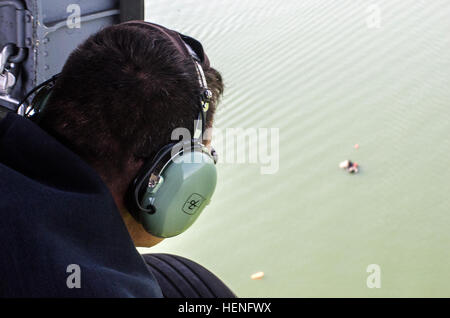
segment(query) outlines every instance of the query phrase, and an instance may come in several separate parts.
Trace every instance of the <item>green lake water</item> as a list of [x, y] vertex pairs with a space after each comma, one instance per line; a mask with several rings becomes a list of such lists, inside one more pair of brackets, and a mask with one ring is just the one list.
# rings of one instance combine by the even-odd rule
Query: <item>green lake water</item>
[[[261, 174], [261, 164], [221, 162], [218, 166], [219, 180], [212, 202], [188, 231], [153, 248], [139, 251], [175, 253], [195, 260], [219, 276], [241, 297], [373, 297], [450, 296], [450, 2], [446, 0], [385, 0], [369, 1], [347, 0], [242, 0], [148, 0], [146, 4], [146, 20], [158, 23], [195, 37], [202, 41], [214, 67], [222, 72], [227, 89], [216, 116], [215, 129], [238, 128], [277, 128], [279, 132], [279, 168], [275, 174]], [[381, 288], [367, 288], [368, 264], [380, 265]], [[350, 175], [337, 166], [346, 158], [356, 161], [362, 166], [359, 175]], [[260, 280], [251, 280], [249, 275], [262, 270], [266, 276]], [[244, 152], [255, 145], [246, 144], [239, 150]]]

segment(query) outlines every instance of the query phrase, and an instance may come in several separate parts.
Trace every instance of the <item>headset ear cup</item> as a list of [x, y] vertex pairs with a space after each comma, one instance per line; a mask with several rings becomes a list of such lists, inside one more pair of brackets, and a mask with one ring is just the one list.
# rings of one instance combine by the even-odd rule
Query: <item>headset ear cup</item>
[[155, 213], [139, 212], [138, 221], [143, 225], [147, 232], [155, 236], [166, 238], [178, 235], [190, 227], [209, 203], [214, 192], [217, 180], [217, 172], [213, 158], [208, 152], [196, 149], [186, 154], [178, 155], [170, 160], [161, 173], [160, 181], [156, 187], [149, 187], [139, 204], [144, 207], [151, 205], [155, 209]]

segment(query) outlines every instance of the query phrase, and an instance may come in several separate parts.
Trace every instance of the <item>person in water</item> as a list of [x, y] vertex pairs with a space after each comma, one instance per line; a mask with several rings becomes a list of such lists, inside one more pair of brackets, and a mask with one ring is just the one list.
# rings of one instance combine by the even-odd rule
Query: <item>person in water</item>
[[[171, 142], [172, 131], [178, 127], [188, 128], [193, 135], [194, 120], [198, 118], [198, 104], [200, 87], [198, 73], [179, 33], [150, 23], [128, 23], [107, 27], [91, 36], [70, 55], [64, 66], [38, 124], [13, 113], [0, 115], [0, 210], [2, 217], [0, 224], [0, 297], [162, 297], [162, 292], [152, 273], [148, 270], [136, 247], [151, 247], [163, 239], [150, 235], [130, 214], [124, 203], [125, 192], [143, 164], [165, 145]], [[223, 84], [221, 74], [211, 66], [205, 53], [202, 65], [208, 88], [212, 93], [205, 122], [206, 129], [212, 126], [216, 107], [223, 92]]]
[[345, 169], [350, 173], [358, 173], [359, 171], [359, 164], [350, 160], [346, 160], [342, 162], [341, 162], [339, 166], [340, 168]]

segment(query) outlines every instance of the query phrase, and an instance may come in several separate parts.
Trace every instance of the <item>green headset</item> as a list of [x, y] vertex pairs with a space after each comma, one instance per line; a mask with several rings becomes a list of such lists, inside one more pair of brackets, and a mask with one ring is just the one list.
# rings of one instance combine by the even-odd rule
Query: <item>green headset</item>
[[[141, 224], [147, 232], [155, 236], [163, 238], [173, 237], [187, 230], [194, 222], [209, 203], [214, 192], [217, 180], [217, 173], [216, 169], [217, 155], [213, 148], [210, 152], [202, 143], [202, 137], [205, 130], [205, 120], [212, 94], [207, 85], [206, 79], [201, 64], [207, 59], [199, 42], [192, 38], [176, 33], [178, 41], [183, 43], [194, 64], [197, 74], [200, 87], [198, 102], [199, 110], [196, 133], [201, 126], [201, 136], [190, 140], [170, 143], [161, 148], [154, 157], [144, 163], [142, 167], [129, 186], [124, 199], [125, 205], [134, 218]], [[24, 114], [37, 123], [47, 103], [59, 74], [58, 74], [36, 87], [26, 95], [19, 106], [23, 104], [35, 92], [35, 96]], [[132, 22], [140, 25], [144, 25], [166, 31], [175, 32], [154, 24], [143, 22]]]

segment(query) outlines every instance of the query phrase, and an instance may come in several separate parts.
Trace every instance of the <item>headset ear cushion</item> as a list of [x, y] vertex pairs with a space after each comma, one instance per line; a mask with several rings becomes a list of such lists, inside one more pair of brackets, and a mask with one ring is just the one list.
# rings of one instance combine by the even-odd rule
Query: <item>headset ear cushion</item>
[[162, 237], [171, 237], [181, 233], [191, 226], [198, 217], [209, 202], [214, 192], [217, 180], [217, 172], [213, 158], [208, 152], [197, 148], [190, 152], [178, 155], [174, 157], [167, 163], [160, 176], [160, 182], [155, 188], [149, 187], [140, 202], [143, 207], [151, 205], [155, 208], [155, 213], [147, 213], [142, 211], [139, 213], [138, 220], [148, 232], [155, 236]]

